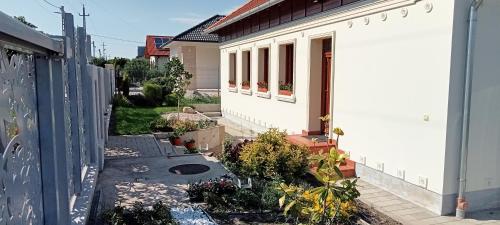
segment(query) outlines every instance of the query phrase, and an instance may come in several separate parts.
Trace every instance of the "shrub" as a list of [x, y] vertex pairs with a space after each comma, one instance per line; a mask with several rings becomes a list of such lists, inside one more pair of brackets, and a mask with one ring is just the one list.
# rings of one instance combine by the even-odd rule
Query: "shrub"
[[305, 147], [292, 144], [286, 139], [287, 134], [276, 129], [271, 129], [265, 133], [260, 134], [254, 142], [244, 146], [240, 154], [240, 159], [242, 163], [242, 172], [247, 175], [259, 178], [268, 179], [282, 178], [287, 181], [291, 181], [298, 177], [302, 176], [307, 170], [308, 166], [308, 149]]
[[153, 102], [157, 105], [161, 105], [163, 101], [162, 88], [161, 86], [153, 83], [147, 82], [143, 85], [143, 93], [146, 99], [147, 99]]
[[241, 166], [240, 154], [244, 146], [250, 143], [252, 143], [248, 140], [244, 140], [244, 142], [241, 142], [233, 146], [229, 139], [227, 143], [225, 142], [223, 151], [222, 153], [221, 162], [229, 168], [232, 172], [236, 174], [240, 174]]
[[130, 84], [130, 80], [128, 74], [125, 74], [122, 79], [120, 88], [123, 93], [124, 96], [128, 97], [129, 95]]
[[177, 106], [177, 98], [175, 96], [171, 95], [166, 95], [164, 101], [167, 107], [168, 106]]
[[113, 97], [113, 104], [114, 106], [127, 107], [132, 107], [133, 105], [124, 95], [118, 94]]
[[221, 178], [206, 180], [208, 181], [202, 181], [194, 183], [189, 185], [187, 192], [189, 197], [193, 201], [203, 201], [205, 197], [212, 194], [220, 196], [225, 195], [233, 195], [238, 190], [236, 185], [229, 176], [222, 176]]
[[157, 106], [157, 104], [149, 99], [145, 98], [145, 96], [141, 95], [132, 95], [127, 97], [130, 102], [135, 106], [140, 107], [153, 107]]
[[173, 225], [177, 224], [174, 220], [170, 212], [170, 208], [165, 204], [160, 201], [160, 202], [155, 203], [151, 209], [146, 208], [142, 203], [135, 203], [131, 209], [127, 209], [121, 206], [118, 206], [111, 210], [106, 211], [101, 215], [106, 224], [115, 225], [137, 225], [154, 224]]
[[155, 132], [172, 132], [173, 130], [171, 123], [172, 122], [162, 117], [151, 122], [150, 125], [151, 130]]

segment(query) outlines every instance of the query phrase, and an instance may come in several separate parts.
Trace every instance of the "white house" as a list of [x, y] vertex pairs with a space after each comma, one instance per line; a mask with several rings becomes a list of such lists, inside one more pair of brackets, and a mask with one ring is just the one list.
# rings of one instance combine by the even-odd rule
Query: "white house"
[[[349, 152], [356, 163], [357, 176], [439, 214], [457, 214], [462, 217], [465, 209], [471, 211], [500, 207], [500, 76], [500, 0], [475, 1], [465, 0], [251, 0], [204, 32], [219, 34], [222, 42], [220, 47], [222, 108], [224, 117], [247, 125], [258, 131], [273, 127], [285, 129], [291, 134], [319, 134], [329, 127], [342, 127], [346, 134], [339, 147]], [[332, 114], [331, 124], [323, 125], [317, 117]], [[472, 82], [470, 88], [465, 84], [468, 76]], [[464, 93], [470, 94], [470, 102]]]
[[170, 57], [178, 57], [184, 65], [186, 70], [193, 75], [189, 89], [193, 90], [202, 89], [219, 89], [220, 80], [219, 75], [220, 58], [219, 49], [219, 35], [203, 33], [204, 30], [217, 22], [225, 16], [216, 15], [189, 29], [176, 36], [161, 47], [164, 49], [170, 49]]

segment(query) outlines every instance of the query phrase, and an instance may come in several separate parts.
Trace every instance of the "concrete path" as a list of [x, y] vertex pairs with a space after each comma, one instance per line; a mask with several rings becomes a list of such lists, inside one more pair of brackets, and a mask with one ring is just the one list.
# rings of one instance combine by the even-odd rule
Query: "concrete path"
[[426, 209], [398, 197], [393, 194], [372, 185], [362, 180], [358, 180], [358, 189], [361, 194], [360, 200], [377, 210], [398, 221], [404, 224], [415, 225], [429, 225], [433, 224], [448, 225], [454, 224], [461, 225], [486, 224], [495, 224], [500, 225], [500, 209], [496, 210], [483, 211], [469, 214], [467, 219], [461, 220], [458, 219], [453, 216], [440, 216]]
[[[96, 191], [100, 197], [98, 211], [102, 213], [105, 209], [110, 209], [117, 205], [130, 206], [139, 201], [149, 206], [158, 201], [162, 201], [172, 207], [184, 207], [188, 205], [188, 199], [185, 191], [188, 184], [199, 181], [222, 176], [228, 173], [223, 167], [215, 158], [199, 155], [167, 158], [166, 153], [161, 149], [152, 135], [145, 135], [143, 136], [112, 136], [109, 140], [105, 155], [105, 166], [103, 171], [99, 176]], [[211, 168], [208, 172], [195, 175], [178, 175], [169, 172], [169, 168], [182, 164], [202, 164]]]

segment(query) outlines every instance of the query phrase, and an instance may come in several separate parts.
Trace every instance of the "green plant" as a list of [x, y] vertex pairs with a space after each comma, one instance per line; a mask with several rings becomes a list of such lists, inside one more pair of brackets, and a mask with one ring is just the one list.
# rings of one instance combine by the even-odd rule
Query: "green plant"
[[177, 99], [178, 115], [178, 119], [180, 116], [180, 102], [186, 93], [187, 88], [193, 75], [186, 71], [185, 72], [184, 66], [178, 58], [175, 57], [166, 64], [165, 69], [167, 76], [172, 80], [173, 88], [172, 93]]
[[[197, 202], [204, 201], [206, 197], [210, 197], [211, 195], [220, 196], [230, 196], [237, 192], [237, 186], [229, 176], [226, 175], [219, 178], [207, 180], [208, 181], [200, 181], [195, 183], [189, 184], [187, 192], [189, 197], [192, 201]], [[211, 202], [206, 202], [209, 203]]]
[[151, 122], [150, 125], [151, 130], [155, 132], [172, 132], [173, 130], [172, 126], [171, 121], [168, 120], [162, 117], [159, 118]]
[[146, 82], [143, 86], [143, 93], [146, 99], [147, 99], [153, 102], [157, 105], [161, 105], [163, 101], [162, 88], [160, 85], [148, 82]]
[[136, 59], [133, 59], [127, 62], [124, 67], [123, 70], [135, 81], [143, 81], [146, 79], [146, 75], [149, 70], [149, 63], [147, 60], [140, 58]]
[[114, 106], [125, 107], [132, 107], [133, 105], [126, 97], [120, 94], [118, 94], [113, 97], [113, 104]]
[[291, 143], [286, 139], [287, 134], [276, 129], [271, 129], [262, 134], [259, 134], [255, 141], [243, 147], [239, 157], [242, 163], [242, 172], [253, 177], [268, 179], [282, 178], [287, 181], [291, 181], [298, 177], [302, 176], [307, 170], [308, 162], [308, 149], [303, 146], [299, 146]]
[[293, 91], [293, 83], [289, 83], [281, 82], [280, 81], [279, 90], [290, 91], [290, 92]]
[[170, 208], [165, 204], [160, 201], [153, 205], [150, 209], [146, 207], [140, 202], [135, 203], [132, 208], [128, 209], [121, 206], [118, 206], [112, 209], [105, 212], [101, 215], [105, 223], [111, 225], [175, 225], [177, 224], [174, 220], [170, 212]]
[[176, 120], [170, 123], [174, 124], [172, 126], [174, 130], [174, 136], [179, 137], [183, 135], [188, 132], [195, 131], [198, 129], [196, 123], [190, 120]]
[[[311, 165], [317, 165], [317, 170], [313, 173], [317, 180], [321, 182], [322, 186], [314, 188], [305, 188], [293, 185], [281, 184], [280, 189], [285, 193], [279, 200], [279, 204], [284, 210], [286, 216], [289, 212], [299, 220], [305, 220], [310, 224], [323, 224], [327, 225], [334, 224], [344, 224], [349, 223], [356, 210], [355, 199], [361, 195], [356, 188], [357, 180], [344, 179], [342, 172], [340, 170], [340, 165], [345, 162], [348, 156], [339, 152], [336, 148], [332, 148], [328, 154], [319, 154], [311, 157]], [[344, 135], [342, 130], [338, 135]], [[339, 132], [342, 129], [337, 128]]]

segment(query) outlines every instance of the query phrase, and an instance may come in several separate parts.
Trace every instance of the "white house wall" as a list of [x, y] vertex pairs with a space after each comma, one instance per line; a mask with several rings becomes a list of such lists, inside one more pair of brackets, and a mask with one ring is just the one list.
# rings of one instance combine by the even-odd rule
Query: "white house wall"
[[[441, 203], [439, 197], [443, 192], [444, 166], [447, 124], [447, 119], [454, 4], [454, 0], [430, 0], [424, 1], [402, 0], [365, 1], [332, 12], [328, 17], [320, 16], [305, 19], [306, 22], [293, 23], [222, 44], [221, 49], [221, 67], [222, 107], [224, 116], [247, 123], [251, 122], [259, 127], [278, 127], [294, 134], [307, 129], [309, 122], [309, 101], [320, 101], [316, 99], [309, 99], [309, 60], [311, 39], [334, 35], [333, 65], [334, 81], [333, 124], [344, 129], [346, 136], [341, 138], [341, 148], [351, 152], [351, 158], [359, 163], [366, 160], [367, 168], [380, 169], [383, 174], [393, 177], [403, 174], [402, 180], [414, 185], [413, 189], [426, 190], [438, 199], [411, 199], [441, 214]], [[257, 65], [252, 63], [252, 95], [228, 90], [229, 53], [237, 51], [237, 85], [241, 85], [241, 51], [250, 48], [252, 52], [252, 62], [257, 62], [257, 48], [270, 45], [271, 68], [270, 99], [256, 96]], [[294, 41], [296, 50], [294, 87], [295, 103], [277, 100], [278, 86], [278, 44]]]

